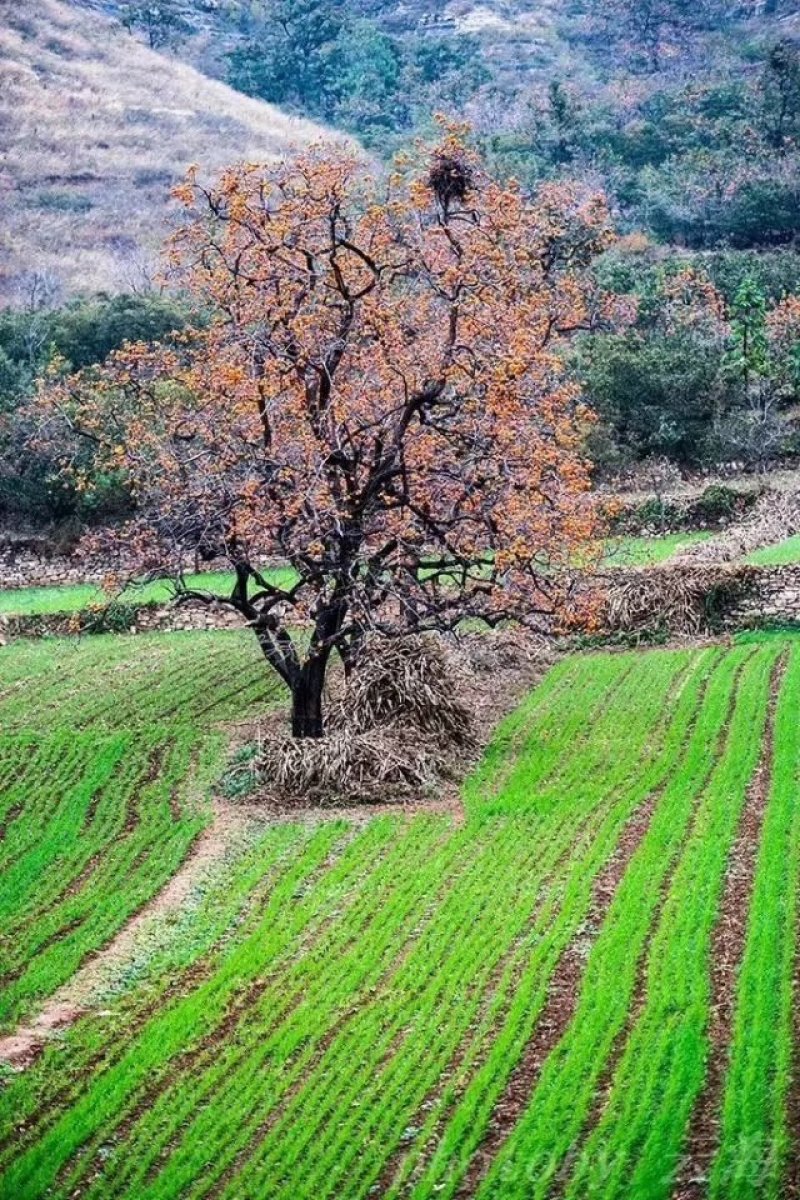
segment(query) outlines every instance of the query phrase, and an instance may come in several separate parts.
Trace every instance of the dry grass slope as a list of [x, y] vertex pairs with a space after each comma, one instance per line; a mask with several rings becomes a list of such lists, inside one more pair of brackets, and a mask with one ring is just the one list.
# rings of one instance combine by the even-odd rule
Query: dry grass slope
[[289, 117], [270, 105], [246, 97], [169, 56], [152, 51], [101, 15], [54, 0], [0, 0], [0, 193], [5, 211], [0, 233], [0, 302], [10, 302], [31, 270], [51, 273], [68, 291], [96, 289], [121, 290], [154, 257], [170, 217], [169, 188], [191, 162], [199, 162], [211, 172], [236, 159], [261, 160], [280, 156], [295, 146], [330, 136], [314, 123]]

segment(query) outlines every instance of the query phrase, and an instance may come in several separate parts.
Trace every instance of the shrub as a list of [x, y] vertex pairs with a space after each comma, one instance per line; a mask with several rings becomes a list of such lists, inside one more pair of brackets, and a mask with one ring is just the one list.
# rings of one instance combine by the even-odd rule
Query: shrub
[[93, 200], [89, 197], [69, 192], [50, 191], [37, 193], [34, 198], [35, 206], [43, 209], [66, 212], [81, 213], [91, 210], [94, 205]]
[[173, 175], [169, 170], [154, 168], [140, 168], [134, 172], [134, 181], [137, 185], [143, 187], [156, 185], [170, 187], [174, 181]]
[[622, 506], [615, 502], [616, 511], [611, 511], [609, 515], [609, 525], [613, 533], [642, 534], [673, 531], [684, 527], [685, 519], [685, 508], [679, 501], [658, 496], [653, 496], [644, 501]]
[[763, 494], [762, 489], [755, 488], [744, 491], [721, 484], [711, 484], [697, 497], [673, 497], [653, 496], [641, 502], [625, 506], [615, 502], [616, 511], [610, 510], [609, 524], [614, 533], [640, 534], [697, 530], [729, 525], [746, 515]]
[[144, 606], [133, 603], [113, 600], [109, 603], [88, 608], [75, 615], [79, 618], [79, 633], [118, 633], [127, 632], [135, 627], [138, 612]]
[[707, 487], [699, 498], [691, 505], [689, 510], [698, 523], [709, 524], [721, 523], [740, 513], [742, 509], [743, 494], [727, 486], [714, 484]]
[[258, 760], [260, 752], [260, 745], [256, 743], [249, 743], [238, 750], [232, 757], [227, 770], [221, 781], [220, 790], [227, 799], [236, 800], [241, 800], [253, 793], [257, 789], [259, 781], [259, 767]]

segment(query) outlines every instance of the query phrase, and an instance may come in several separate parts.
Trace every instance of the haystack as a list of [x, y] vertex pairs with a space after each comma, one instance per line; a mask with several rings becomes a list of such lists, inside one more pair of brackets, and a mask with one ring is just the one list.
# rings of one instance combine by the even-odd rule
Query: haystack
[[471, 712], [464, 700], [469, 684], [464, 666], [442, 639], [431, 635], [392, 640], [370, 639], [339, 696], [331, 703], [325, 737], [299, 740], [285, 734], [267, 739], [263, 744], [257, 762], [258, 776], [265, 785], [292, 799], [327, 804], [397, 800], [432, 792], [440, 781], [452, 776], [455, 755], [462, 757], [476, 745]]

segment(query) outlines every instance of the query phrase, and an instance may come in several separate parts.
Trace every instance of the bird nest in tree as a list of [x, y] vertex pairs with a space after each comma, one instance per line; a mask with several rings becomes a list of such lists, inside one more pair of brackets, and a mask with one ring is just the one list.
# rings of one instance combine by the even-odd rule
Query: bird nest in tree
[[447, 210], [454, 202], [463, 203], [474, 183], [473, 173], [468, 163], [460, 156], [440, 153], [434, 157], [428, 176], [428, 184], [435, 194], [443, 208]]
[[441, 640], [434, 637], [418, 637], [389, 642], [373, 639], [367, 646], [341, 695], [332, 705], [324, 737], [296, 739], [287, 735], [265, 740], [258, 759], [258, 774], [264, 784], [294, 799], [333, 804], [407, 799], [432, 791], [438, 781], [451, 775], [450, 756], [458, 750], [461, 757], [475, 745], [472, 714], [463, 697], [469, 694], [465, 670]]

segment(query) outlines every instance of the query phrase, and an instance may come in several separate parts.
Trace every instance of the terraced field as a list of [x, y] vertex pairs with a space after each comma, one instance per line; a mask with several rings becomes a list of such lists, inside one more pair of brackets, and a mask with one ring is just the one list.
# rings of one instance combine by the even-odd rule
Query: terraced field
[[[108, 594], [97, 584], [83, 583], [81, 584], [41, 586], [0, 590], [0, 614], [15, 616], [32, 616], [76, 612], [95, 605], [108, 603]], [[175, 596], [175, 588], [169, 580], [161, 579], [144, 584], [132, 584], [115, 598], [125, 604], [142, 605], [156, 602], [165, 604]], [[234, 575], [222, 572], [208, 572], [199, 574], [190, 574], [185, 577], [186, 587], [202, 589], [221, 594], [230, 594], [234, 583]], [[264, 573], [275, 583], [289, 585], [294, 577], [292, 571], [286, 568], [271, 568]]]
[[224, 759], [226, 740], [215, 726], [219, 721], [257, 711], [271, 695], [269, 679], [249, 638], [219, 634], [209, 638], [196, 635], [154, 636], [138, 639], [99, 637], [76, 645], [68, 641], [24, 643], [3, 651], [0, 666], [0, 1029], [9, 1028], [72, 974], [90, 952], [103, 945], [138, 908], [158, 892], [180, 865], [210, 815], [203, 796]]
[[[108, 596], [98, 584], [78, 584], [6, 589], [0, 589], [0, 615], [15, 616], [49, 615], [76, 612], [108, 601]], [[665, 561], [680, 551], [711, 536], [708, 532], [684, 532], [650, 537], [630, 536], [608, 539], [603, 565], [627, 567], [651, 565]], [[174, 595], [174, 586], [168, 580], [156, 580], [146, 584], [132, 585], [117, 597], [122, 602], [135, 605], [169, 601]], [[230, 591], [234, 581], [232, 575], [220, 571], [186, 576], [186, 586], [202, 588], [223, 594]], [[264, 572], [275, 583], [289, 587], [295, 576], [290, 568], [271, 567]]]
[[800, 536], [792, 536], [782, 542], [761, 548], [751, 553], [745, 561], [752, 564], [766, 566], [788, 565], [800, 562]]
[[[648, 566], [665, 562], [678, 553], [697, 543], [708, 540], [712, 535], [708, 532], [681, 532], [648, 537], [642, 536], [630, 536], [608, 539], [602, 565], [623, 567]], [[0, 594], [0, 605], [3, 598]]]
[[[779, 1198], [800, 1194], [798, 1033], [794, 1009], [800, 858], [800, 642], [773, 638], [733, 647], [583, 656], [563, 661], [500, 729], [464, 791], [464, 820], [420, 814], [267, 826], [227, 877], [205, 891], [181, 937], [165, 937], [134, 987], [76, 1025], [25, 1072], [8, 1077], [0, 1099], [0, 1195], [5, 1198], [240, 1200], [571, 1197]], [[87, 733], [103, 738], [128, 778], [130, 749], [115, 749], [132, 720], [147, 758], [152, 739], [144, 714], [170, 738], [206, 719], [235, 716], [262, 698], [260, 676], [247, 684], [246, 643], [229, 634], [202, 643], [199, 635], [173, 650], [171, 641], [93, 640], [79, 648], [14, 647], [4, 659], [0, 716], [13, 737], [54, 736], [54, 712], [67, 712], [79, 736], [70, 751], [80, 758]], [[84, 801], [62, 801], [76, 829], [87, 828]], [[103, 687], [77, 686], [106, 662]], [[63, 709], [49, 662], [60, 662]], [[177, 704], [165, 684], [146, 686], [175, 674]], [[46, 775], [30, 757], [28, 780]], [[18, 828], [40, 819], [34, 804]], [[204, 696], [188, 685], [200, 675]]]

